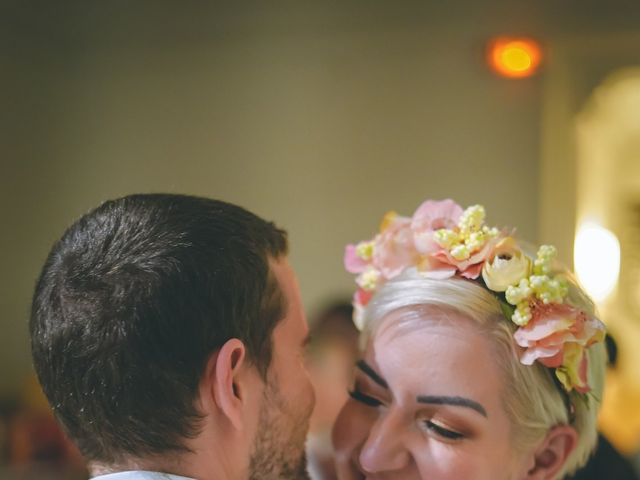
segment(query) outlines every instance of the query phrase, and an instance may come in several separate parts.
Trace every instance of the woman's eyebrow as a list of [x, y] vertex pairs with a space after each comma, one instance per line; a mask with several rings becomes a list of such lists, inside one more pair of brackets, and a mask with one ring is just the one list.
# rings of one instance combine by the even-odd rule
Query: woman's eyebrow
[[363, 360], [356, 361], [356, 367], [364, 373], [369, 377], [376, 383], [381, 386], [387, 389], [389, 388], [387, 382], [370, 366]]
[[479, 403], [473, 400], [464, 397], [456, 396], [444, 396], [422, 395], [415, 399], [419, 403], [442, 405], [447, 405], [458, 406], [472, 409], [487, 418], [489, 418], [484, 407]]

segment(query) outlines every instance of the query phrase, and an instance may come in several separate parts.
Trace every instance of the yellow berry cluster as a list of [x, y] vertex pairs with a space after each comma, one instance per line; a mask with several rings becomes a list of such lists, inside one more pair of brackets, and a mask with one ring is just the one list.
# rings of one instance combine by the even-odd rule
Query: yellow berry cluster
[[467, 259], [474, 253], [481, 249], [488, 241], [498, 236], [499, 232], [497, 228], [490, 228], [484, 225], [485, 215], [485, 209], [480, 205], [476, 205], [468, 208], [464, 211], [455, 229], [441, 229], [435, 232], [434, 237], [436, 241], [440, 246], [448, 251], [455, 260], [459, 261], [463, 261]]
[[356, 253], [358, 257], [365, 261], [371, 260], [373, 256], [374, 246], [375, 241], [364, 241], [357, 244], [356, 249]]
[[555, 247], [543, 244], [538, 251], [536, 260], [534, 261], [533, 274], [526, 278], [521, 279], [518, 285], [508, 287], [505, 293], [505, 297], [508, 303], [516, 307], [511, 320], [519, 326], [525, 326], [531, 319], [530, 301], [535, 298], [545, 304], [563, 302], [568, 293], [568, 285], [564, 278], [557, 276], [550, 276], [552, 269], [552, 264], [557, 254]]

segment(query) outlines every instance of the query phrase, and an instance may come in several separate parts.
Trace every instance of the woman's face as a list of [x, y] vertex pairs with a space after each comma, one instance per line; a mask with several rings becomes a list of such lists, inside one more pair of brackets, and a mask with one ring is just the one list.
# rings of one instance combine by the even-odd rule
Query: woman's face
[[363, 358], [357, 365], [351, 397], [340, 413], [333, 432], [339, 478], [343, 480], [362, 479], [453, 479], [504, 479], [517, 478], [522, 468], [511, 446], [510, 423], [501, 401], [504, 383], [489, 341], [471, 322], [462, 315], [429, 310], [418, 318], [414, 312], [394, 312], [386, 318], [367, 347]]

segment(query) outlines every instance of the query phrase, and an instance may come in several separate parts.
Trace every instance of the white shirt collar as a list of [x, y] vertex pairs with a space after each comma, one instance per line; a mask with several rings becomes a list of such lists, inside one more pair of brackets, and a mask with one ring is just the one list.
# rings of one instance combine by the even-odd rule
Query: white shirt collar
[[126, 471], [116, 473], [97, 476], [92, 478], [91, 480], [196, 480], [186, 477], [159, 472], [143, 471]]

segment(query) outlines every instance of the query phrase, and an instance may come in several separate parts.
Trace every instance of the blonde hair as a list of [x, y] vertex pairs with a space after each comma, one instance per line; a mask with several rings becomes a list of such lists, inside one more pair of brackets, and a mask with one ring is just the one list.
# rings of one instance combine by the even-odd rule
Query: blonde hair
[[[504, 405], [512, 424], [514, 446], [518, 452], [523, 452], [532, 447], [543, 438], [552, 427], [570, 423], [579, 435], [576, 447], [567, 460], [558, 478], [571, 473], [585, 464], [596, 444], [597, 438], [596, 418], [603, 391], [606, 351], [601, 343], [589, 348], [589, 380], [592, 390], [585, 399], [571, 393], [570, 399], [575, 409], [575, 417], [571, 424], [565, 399], [552, 377], [553, 372], [537, 362], [530, 367], [520, 363], [513, 333], [518, 327], [502, 313], [500, 302], [493, 294], [476, 282], [456, 277], [444, 280], [426, 278], [411, 268], [384, 284], [371, 300], [364, 312], [363, 341], [367, 340], [390, 313], [400, 310], [408, 310], [420, 316], [425, 307], [456, 311], [472, 320], [491, 339], [496, 351], [496, 358], [505, 378]], [[594, 314], [593, 304], [574, 283], [570, 289], [569, 302], [590, 314]]]

